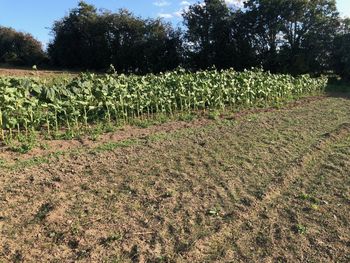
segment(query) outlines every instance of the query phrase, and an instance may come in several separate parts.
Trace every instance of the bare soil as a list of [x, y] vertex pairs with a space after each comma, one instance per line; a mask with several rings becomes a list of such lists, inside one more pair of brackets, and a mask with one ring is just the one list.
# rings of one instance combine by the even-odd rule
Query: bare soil
[[350, 262], [350, 99], [338, 96], [314, 99], [278, 110], [254, 111], [225, 116], [219, 120], [169, 123], [144, 129], [128, 127], [120, 133], [106, 135], [106, 140], [96, 145], [77, 145], [78, 150], [69, 149], [58, 154], [43, 152], [26, 158], [11, 156], [12, 161], [3, 157], [13, 165], [0, 168], [0, 262]]
[[36, 76], [39, 77], [50, 77], [62, 75], [74, 75], [79, 73], [77, 72], [68, 71], [48, 70], [35, 70], [31, 69], [11, 68], [1, 68], [0, 66], [0, 76], [4, 76], [23, 77], [25, 76], [30, 77]]

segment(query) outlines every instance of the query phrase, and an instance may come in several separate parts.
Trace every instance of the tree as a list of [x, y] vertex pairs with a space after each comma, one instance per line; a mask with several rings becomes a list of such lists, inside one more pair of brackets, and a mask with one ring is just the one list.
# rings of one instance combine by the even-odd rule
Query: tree
[[143, 73], [152, 72], [157, 72], [172, 69], [178, 66], [181, 60], [181, 48], [182, 44], [179, 32], [172, 29], [170, 25], [165, 23], [160, 20], [144, 19], [135, 16], [127, 10], [122, 9], [115, 13], [106, 10], [102, 12], [98, 12], [94, 6], [85, 3], [81, 1], [76, 9], [71, 10], [69, 15], [60, 20], [55, 22], [53, 29], [54, 40], [50, 43], [48, 51], [54, 65], [72, 68], [101, 70], [108, 68], [111, 63], [118, 71], [125, 72], [139, 72]]
[[205, 0], [204, 3], [198, 3], [191, 6], [189, 8], [183, 15], [184, 23], [187, 28], [186, 36], [188, 56], [191, 67], [205, 69], [211, 67], [214, 65], [219, 68], [226, 68], [232, 66], [232, 58], [233, 52], [231, 42], [231, 12], [223, 0]]
[[345, 80], [349, 81], [350, 79], [350, 23], [350, 19], [345, 19], [341, 21], [341, 25], [338, 33], [334, 41], [332, 57], [332, 67], [336, 73], [340, 76]]
[[103, 43], [99, 39], [103, 38], [103, 31], [98, 31], [99, 27], [97, 11], [95, 7], [84, 2], [80, 1], [77, 8], [73, 9], [69, 14], [69, 15], [60, 20], [55, 22], [52, 31], [55, 39], [49, 44], [48, 52], [54, 65], [62, 67], [75, 68], [97, 68], [102, 66], [99, 51], [102, 47]]
[[253, 48], [256, 51], [257, 59], [265, 69], [268, 69], [274, 72], [278, 70], [279, 66], [278, 61], [278, 51], [281, 39], [279, 34], [281, 31], [283, 22], [281, 14], [283, 13], [283, 0], [250, 0], [245, 3], [246, 12], [244, 13], [247, 35], [250, 37]]
[[105, 35], [108, 36], [107, 40], [111, 55], [111, 63], [115, 66], [118, 71], [129, 72], [138, 72], [142, 73], [151, 72], [157, 72], [169, 70], [176, 68], [181, 63], [181, 49], [182, 45], [181, 38], [181, 34], [177, 31], [173, 30], [171, 26], [158, 19], [154, 20], [152, 19], [144, 20], [135, 16], [127, 10], [121, 10], [117, 13], [113, 14], [105, 14], [105, 19], [109, 21], [104, 24], [108, 24], [108, 28]]
[[218, 70], [232, 67], [238, 70], [258, 66], [270, 71], [297, 74], [309, 73], [318, 74], [332, 70], [336, 65], [339, 69], [344, 66], [335, 63], [333, 56], [339, 57], [345, 52], [347, 45], [346, 36], [339, 31], [339, 19], [335, 0], [245, 0], [243, 9], [227, 5], [225, 0], [205, 0], [190, 6], [183, 16], [186, 29], [185, 34], [160, 19], [143, 19], [134, 15], [127, 10], [122, 9], [115, 13], [108, 11], [97, 11], [95, 7], [80, 0], [77, 8], [71, 10], [68, 15], [55, 23], [52, 30], [55, 39], [50, 43], [48, 51], [54, 65], [69, 68], [103, 70], [113, 64], [116, 70], [120, 72], [154, 73], [173, 69], [182, 64], [191, 69], [206, 69], [215, 66]]
[[[292, 73], [319, 73], [330, 69], [331, 57], [331, 49], [339, 23], [335, 0], [317, 0], [311, 1], [300, 0], [293, 2], [296, 6], [292, 6], [291, 10], [297, 10], [290, 13], [293, 15], [285, 15], [284, 21], [288, 25], [284, 27], [283, 32], [285, 35], [289, 36], [287, 43], [284, 47], [286, 49], [290, 52], [289, 65], [288, 71], [292, 71]], [[298, 57], [303, 57], [304, 64], [296, 63]]]
[[330, 53], [330, 49], [338, 24], [338, 15], [335, 0], [296, 0], [292, 1], [286, 0], [248, 0], [244, 6], [247, 10], [245, 14], [250, 26], [250, 34], [253, 39], [254, 46], [264, 67], [273, 71], [281, 71], [290, 72], [296, 74], [311, 72], [317, 73], [329, 69]]
[[145, 24], [145, 32], [146, 32], [144, 41], [142, 45], [141, 53], [143, 54], [144, 61], [142, 69], [143, 72], [159, 72], [163, 71], [172, 70], [179, 66], [182, 62], [182, 47], [181, 30], [174, 30], [170, 24], [163, 23], [161, 20], [157, 19], [158, 20], [147, 20]]
[[15, 66], [31, 66], [40, 64], [44, 61], [46, 57], [42, 47], [41, 43], [35, 39], [32, 35], [26, 33], [18, 32], [11, 28], [4, 27], [0, 27], [0, 63], [3, 63]]

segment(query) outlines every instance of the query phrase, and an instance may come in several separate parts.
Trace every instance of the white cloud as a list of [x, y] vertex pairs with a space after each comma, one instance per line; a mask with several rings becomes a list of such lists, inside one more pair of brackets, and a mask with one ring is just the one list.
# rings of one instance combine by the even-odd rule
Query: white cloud
[[[191, 4], [187, 5], [184, 5], [177, 11], [172, 14], [177, 17], [182, 17], [183, 13], [189, 10], [189, 7]], [[182, 1], [185, 2], [187, 1]]]
[[191, 5], [191, 3], [187, 1], [183, 1], [179, 4], [182, 6], [187, 6]]
[[174, 15], [177, 17], [182, 17], [183, 11], [184, 10], [180, 10], [175, 12], [174, 11]]
[[243, 7], [244, 5], [245, 0], [225, 0], [225, 3], [228, 5], [233, 5], [239, 7]]
[[168, 13], [158, 13], [158, 17], [166, 19], [170, 19], [173, 18], [173, 15]]
[[162, 7], [171, 5], [171, 3], [165, 0], [159, 0], [154, 2], [153, 1], [153, 5], [157, 6], [158, 7]]

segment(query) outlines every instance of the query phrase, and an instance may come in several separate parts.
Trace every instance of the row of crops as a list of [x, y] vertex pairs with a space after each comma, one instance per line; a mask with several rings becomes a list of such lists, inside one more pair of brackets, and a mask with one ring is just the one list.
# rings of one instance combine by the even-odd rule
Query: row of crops
[[277, 75], [257, 70], [238, 72], [231, 70], [219, 71], [215, 70], [190, 73], [180, 70], [157, 75], [150, 74], [145, 76], [108, 74], [104, 75], [83, 74], [78, 77], [53, 81], [36, 78], [20, 78], [0, 77], [0, 117], [1, 139], [5, 140], [9, 135], [12, 139], [13, 134], [26, 134], [32, 131], [44, 130], [50, 132], [88, 127], [93, 123], [100, 122], [123, 123], [136, 118], [146, 118], [159, 113], [172, 115], [177, 112], [188, 112], [207, 109], [221, 109], [234, 106], [251, 106], [284, 100], [318, 92], [324, 89], [327, 80], [323, 78], [312, 78], [306, 75], [295, 78], [288, 75]]

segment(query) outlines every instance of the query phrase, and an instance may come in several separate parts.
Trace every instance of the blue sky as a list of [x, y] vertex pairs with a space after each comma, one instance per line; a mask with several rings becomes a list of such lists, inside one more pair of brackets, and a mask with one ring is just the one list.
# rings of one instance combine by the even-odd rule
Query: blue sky
[[[50, 41], [50, 28], [55, 20], [58, 20], [68, 13], [69, 9], [76, 7], [78, 0], [56, 0], [52, 1], [48, 0], [0, 0], [0, 25], [14, 28], [17, 30], [31, 33], [39, 40], [46, 44]], [[126, 8], [130, 10], [135, 14], [144, 17], [163, 17], [165, 20], [170, 21], [175, 25], [180, 25], [181, 21], [181, 11], [187, 6], [192, 3], [197, 2], [196, 0], [85, 0], [89, 3], [93, 4], [98, 8], [104, 8], [115, 11], [121, 8]], [[350, 16], [350, 0], [337, 0], [338, 8], [340, 12], [343, 16]], [[227, 3], [232, 4], [239, 2], [239, 0], [226, 0]]]

